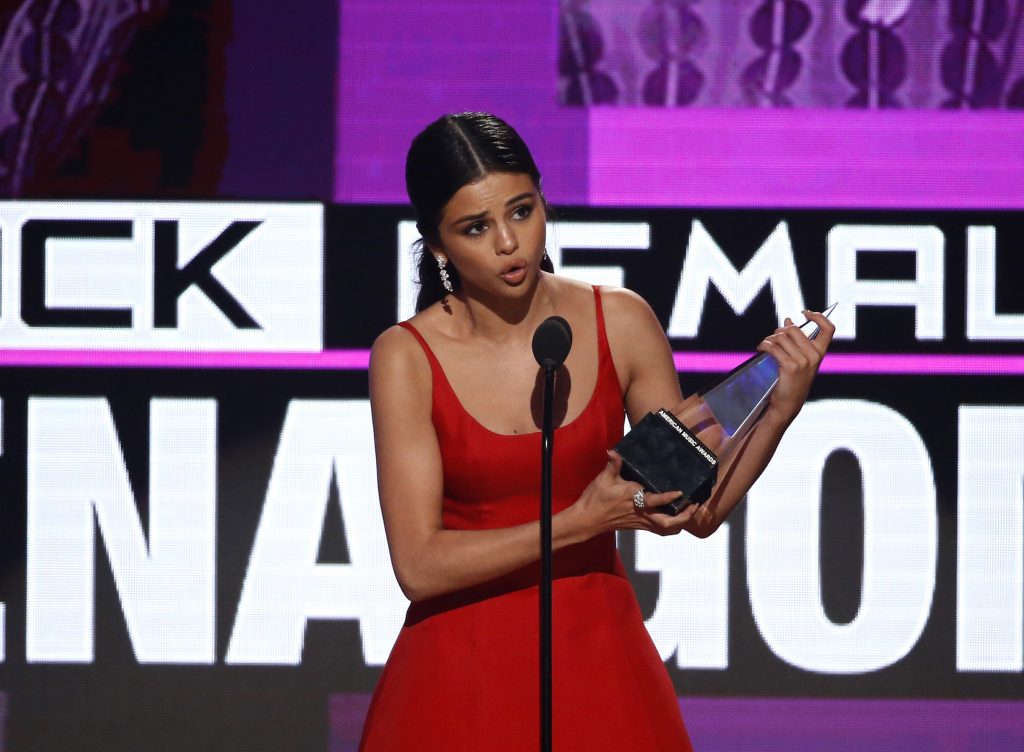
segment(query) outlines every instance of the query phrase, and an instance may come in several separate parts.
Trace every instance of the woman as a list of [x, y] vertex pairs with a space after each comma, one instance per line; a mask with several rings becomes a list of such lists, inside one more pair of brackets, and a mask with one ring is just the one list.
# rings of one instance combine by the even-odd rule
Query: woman
[[380, 497], [393, 565], [400, 585], [412, 603], [369, 710], [362, 745], [364, 750], [523, 750], [539, 746], [537, 586], [539, 566], [540, 376], [530, 347], [536, 326], [553, 314], [567, 319], [574, 334], [573, 347], [557, 379], [554, 455], [553, 730], [556, 749], [691, 749], [671, 682], [647, 631], [615, 548], [614, 531], [629, 528], [670, 536], [684, 530], [704, 538], [720, 525], [766, 465], [783, 432], [801, 408], [831, 335], [831, 323], [814, 313], [823, 335], [812, 343], [790, 323], [765, 340], [759, 348], [779, 359], [781, 376], [765, 416], [710, 501], [671, 517], [656, 510], [679, 495], [649, 493], [637, 504], [638, 485], [620, 478], [620, 458], [610, 449], [622, 437], [623, 409], [631, 421], [682, 399], [669, 345], [655, 316], [643, 300], [628, 290], [592, 287], [554, 274], [544, 248], [546, 211], [540, 175], [525, 144], [507, 124], [489, 114], [469, 113], [439, 118], [414, 139], [408, 157], [405, 179], [423, 240], [417, 315], [380, 335], [372, 350], [370, 382]]

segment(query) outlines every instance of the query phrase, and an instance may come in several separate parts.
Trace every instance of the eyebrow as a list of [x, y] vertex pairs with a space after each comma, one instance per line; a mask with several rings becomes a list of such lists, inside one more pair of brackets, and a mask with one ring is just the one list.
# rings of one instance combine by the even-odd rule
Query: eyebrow
[[[488, 212], [484, 211], [476, 214], [464, 216], [454, 220], [453, 224], [459, 224], [471, 221], [482, 219], [487, 216]], [[534, 197], [534, 192], [527, 191], [510, 198], [505, 203], [506, 207], [516, 203], [520, 201]]]

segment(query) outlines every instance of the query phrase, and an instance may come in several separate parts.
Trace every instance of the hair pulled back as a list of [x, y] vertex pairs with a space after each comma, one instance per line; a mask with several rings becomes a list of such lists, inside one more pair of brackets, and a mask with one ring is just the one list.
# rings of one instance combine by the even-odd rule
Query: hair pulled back
[[[421, 311], [447, 295], [440, 280], [436, 261], [426, 245], [439, 243], [439, 224], [444, 208], [459, 189], [494, 172], [528, 174], [541, 197], [541, 176], [526, 144], [514, 129], [498, 117], [486, 113], [469, 112], [445, 115], [429, 125], [413, 139], [406, 161], [406, 188], [416, 216], [417, 228], [422, 238], [417, 244], [417, 266], [420, 288], [416, 303], [416, 312]], [[458, 289], [460, 282], [457, 270], [450, 263], [447, 268], [453, 289]], [[546, 257], [541, 267], [548, 271], [554, 271], [550, 261]]]

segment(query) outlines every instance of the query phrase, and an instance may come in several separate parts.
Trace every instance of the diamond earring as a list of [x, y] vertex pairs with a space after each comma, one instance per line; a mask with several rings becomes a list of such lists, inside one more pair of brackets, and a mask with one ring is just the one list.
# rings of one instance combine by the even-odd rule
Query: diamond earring
[[443, 287], [447, 293], [453, 293], [453, 287], [450, 280], [450, 276], [446, 268], [446, 262], [442, 256], [435, 256], [439, 270], [439, 274], [441, 281]]

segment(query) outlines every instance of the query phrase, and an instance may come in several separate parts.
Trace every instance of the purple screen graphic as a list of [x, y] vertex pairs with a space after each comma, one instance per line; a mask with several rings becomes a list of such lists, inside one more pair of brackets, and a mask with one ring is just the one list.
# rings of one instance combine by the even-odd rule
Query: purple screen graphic
[[[643, 12], [621, 10], [660, 4], [598, 2], [569, 4], [588, 7], [586, 30], [601, 35], [590, 53], [591, 81], [612, 81], [619, 98], [590, 106], [573, 103], [571, 76], [560, 75], [560, 5], [552, 0], [529, 0], [512, 4], [390, 2], [386, 13], [372, 0], [347, 0], [341, 3], [334, 199], [343, 203], [404, 203], [403, 160], [410, 138], [429, 121], [450, 111], [485, 110], [501, 115], [524, 134], [544, 172], [548, 197], [556, 203], [603, 206], [951, 208], [1024, 208], [1024, 112], [1017, 108], [1014, 80], [1022, 74], [1010, 26], [999, 26], [995, 39], [968, 34], [975, 46], [961, 51], [956, 42], [965, 34], [950, 5], [893, 3], [888, 17], [850, 23], [837, 3], [691, 3], [699, 24], [689, 32], [704, 34], [692, 64], [707, 80], [689, 107], [684, 96], [671, 106], [649, 104], [643, 97], [644, 74], [656, 84], [657, 61], [644, 54]], [[758, 32], [747, 30], [760, 6], [806, 6], [806, 30], [786, 48], [761, 41], [780, 54], [779, 67], [799, 52], [807, 65], [766, 81], [758, 72]], [[858, 39], [868, 46], [872, 39], [902, 55], [903, 69], [858, 57]], [[999, 53], [1003, 68], [986, 78], [990, 57]], [[686, 18], [672, 20], [683, 27], [679, 56], [687, 51]], [[1005, 82], [994, 95], [988, 80], [993, 77]], [[620, 17], [627, 12], [638, 16], [632, 27]], [[726, 79], [735, 81], [735, 95], [730, 101]], [[741, 67], [747, 53], [752, 67]]]
[[[824, 749], [834, 752], [989, 752], [1015, 750], [1024, 747], [1024, 719], [1018, 703], [1001, 701], [954, 702], [937, 700], [907, 700], [804, 699], [685, 697], [679, 701], [694, 747], [702, 752], [817, 752]], [[334, 694], [329, 701], [329, 752], [356, 752], [363, 717], [369, 704], [369, 697], [362, 694]]]

